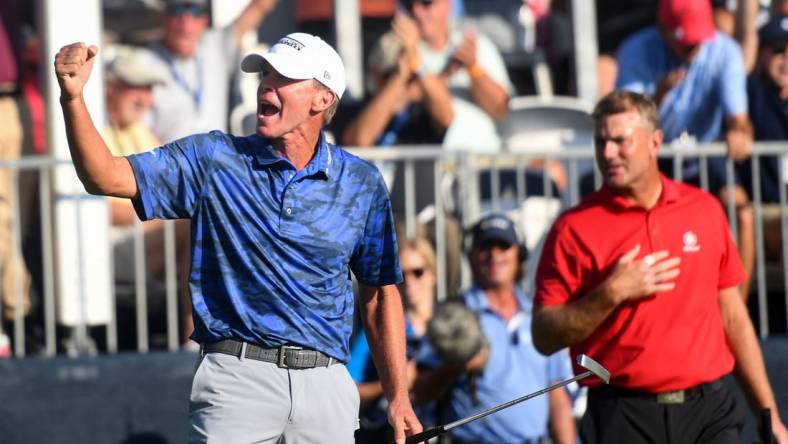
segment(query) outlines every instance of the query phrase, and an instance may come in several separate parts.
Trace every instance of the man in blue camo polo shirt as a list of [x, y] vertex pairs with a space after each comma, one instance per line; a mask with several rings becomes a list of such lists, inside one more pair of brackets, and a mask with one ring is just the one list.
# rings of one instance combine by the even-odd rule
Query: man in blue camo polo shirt
[[258, 90], [257, 135], [237, 137], [217, 131], [188, 137], [136, 156], [112, 157], [90, 119], [81, 94], [98, 50], [79, 42], [62, 48], [55, 61], [70, 148], [78, 175], [89, 193], [131, 198], [140, 218], [189, 218], [192, 222], [193, 261], [190, 278], [195, 324], [194, 339], [202, 345], [202, 358], [194, 378], [190, 406], [192, 428], [189, 442], [352, 442], [358, 416], [358, 393], [343, 364], [349, 359], [348, 347], [354, 303], [350, 274], [351, 270], [361, 284], [362, 317], [389, 403], [389, 417], [398, 443], [421, 430], [408, 398], [403, 311], [396, 284], [402, 281], [389, 199], [383, 180], [374, 166], [326, 142], [320, 128], [332, 118], [345, 87], [344, 67], [337, 53], [319, 38], [298, 32], [284, 37], [266, 53], [247, 56], [242, 63], [243, 71], [263, 74]]

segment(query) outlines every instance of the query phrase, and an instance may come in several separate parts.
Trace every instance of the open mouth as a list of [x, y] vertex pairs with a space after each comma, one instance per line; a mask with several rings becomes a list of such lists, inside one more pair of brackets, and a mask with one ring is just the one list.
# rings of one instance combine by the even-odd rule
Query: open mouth
[[259, 114], [266, 117], [275, 115], [279, 113], [279, 108], [271, 104], [267, 103], [262, 103], [258, 105]]
[[261, 118], [274, 116], [279, 114], [281, 109], [277, 104], [263, 98], [258, 98], [258, 117]]

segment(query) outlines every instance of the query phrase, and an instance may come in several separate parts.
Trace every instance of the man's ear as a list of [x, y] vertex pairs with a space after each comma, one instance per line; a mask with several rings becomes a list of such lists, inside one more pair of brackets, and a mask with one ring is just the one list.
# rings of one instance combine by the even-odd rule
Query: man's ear
[[317, 94], [315, 94], [312, 105], [312, 110], [318, 113], [324, 111], [333, 105], [336, 100], [336, 96], [334, 92], [326, 88], [318, 88]]
[[655, 158], [657, 157], [661, 148], [664, 138], [664, 134], [661, 129], [656, 129], [651, 133], [650, 142], [650, 148], [651, 152]]

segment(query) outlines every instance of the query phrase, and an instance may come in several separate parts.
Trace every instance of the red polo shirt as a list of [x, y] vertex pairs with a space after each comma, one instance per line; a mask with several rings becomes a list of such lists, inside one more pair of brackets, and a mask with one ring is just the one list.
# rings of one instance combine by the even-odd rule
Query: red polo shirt
[[[681, 256], [680, 272], [674, 290], [620, 305], [587, 339], [571, 348], [572, 354], [586, 353], [611, 372], [611, 384], [620, 387], [658, 392], [683, 389], [714, 380], [733, 370], [734, 360], [724, 334], [718, 298], [719, 291], [740, 284], [745, 275], [722, 208], [716, 199], [699, 189], [669, 180], [662, 176], [663, 191], [657, 203], [650, 211], [631, 204], [604, 187], [561, 216], [553, 226], [546, 241], [537, 272], [535, 304], [558, 305], [582, 297], [595, 288], [605, 279], [621, 255], [640, 243], [639, 259], [652, 252], [668, 250], [671, 256]], [[587, 385], [599, 385], [599, 379], [591, 378]], [[583, 370], [575, 366], [576, 373]]]

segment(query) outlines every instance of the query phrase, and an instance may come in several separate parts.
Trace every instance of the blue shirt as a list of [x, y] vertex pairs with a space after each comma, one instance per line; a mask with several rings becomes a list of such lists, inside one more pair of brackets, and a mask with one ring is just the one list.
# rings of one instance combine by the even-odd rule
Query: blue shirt
[[382, 177], [374, 166], [320, 139], [315, 154], [305, 168], [297, 171], [292, 163], [277, 155], [267, 140], [256, 136], [238, 137], [215, 131], [181, 139], [149, 152], [129, 157], [140, 194], [132, 201], [141, 220], [156, 218], [190, 218], [192, 229], [192, 268], [189, 279], [195, 320], [194, 340], [201, 343], [234, 338], [271, 347], [293, 344], [318, 350], [344, 362], [348, 361], [354, 302], [350, 271], [364, 284], [378, 286], [398, 283], [402, 280], [390, 203]]
[[[659, 110], [660, 123], [665, 136], [665, 142], [670, 142], [678, 137], [685, 131], [701, 143], [716, 141], [722, 134], [724, 118], [748, 112], [744, 67], [740, 48], [734, 40], [718, 31], [713, 38], [702, 43], [695, 58], [686, 67], [686, 77], [665, 96]], [[682, 62], [673, 56], [661, 36], [657, 27], [653, 26], [634, 34], [623, 42], [617, 56], [619, 69], [616, 88], [647, 94], [653, 96], [660, 80], [671, 71], [680, 67]]]
[[[533, 346], [531, 335], [532, 303], [518, 287], [517, 294], [520, 310], [507, 322], [491, 309], [486, 294], [480, 288], [473, 288], [462, 296], [468, 309], [479, 314], [481, 326], [490, 346], [490, 356], [482, 374], [475, 382], [478, 404], [474, 403], [472, 395], [469, 391], [467, 377], [460, 378], [450, 392], [450, 421], [457, 420], [544, 388], [552, 383], [572, 377], [572, 371], [568, 353], [565, 349], [548, 357], [541, 355]], [[549, 395], [546, 394], [516, 405], [453, 430], [453, 436], [462, 441], [496, 444], [526, 442], [546, 436], [549, 416]]]

